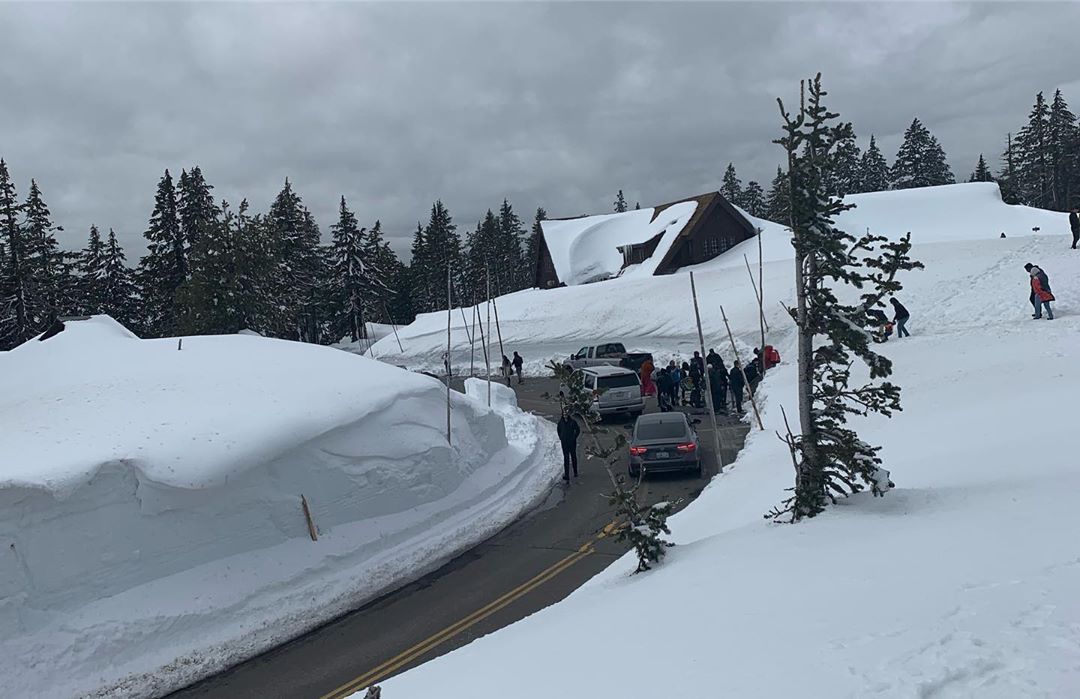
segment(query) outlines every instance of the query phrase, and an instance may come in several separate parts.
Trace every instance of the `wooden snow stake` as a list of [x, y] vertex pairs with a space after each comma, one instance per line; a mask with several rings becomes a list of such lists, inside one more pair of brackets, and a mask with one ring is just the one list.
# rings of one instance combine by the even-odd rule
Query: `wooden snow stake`
[[302, 506], [310, 537], [313, 542], [318, 540], [318, 534], [312, 518], [308, 502], [303, 494], [301, 494]]

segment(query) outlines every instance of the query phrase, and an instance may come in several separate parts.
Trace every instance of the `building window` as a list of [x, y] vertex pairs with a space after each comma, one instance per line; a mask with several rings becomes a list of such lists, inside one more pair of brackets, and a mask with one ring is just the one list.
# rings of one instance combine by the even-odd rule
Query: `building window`
[[730, 249], [732, 246], [727, 238], [719, 238], [713, 237], [705, 240], [703, 244], [704, 254], [705, 259], [710, 259]]

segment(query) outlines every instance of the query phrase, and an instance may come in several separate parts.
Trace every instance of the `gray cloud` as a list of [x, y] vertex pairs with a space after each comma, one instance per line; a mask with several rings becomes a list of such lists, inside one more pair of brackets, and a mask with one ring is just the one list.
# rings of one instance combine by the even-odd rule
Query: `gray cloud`
[[336, 200], [343, 193], [366, 224], [380, 217], [400, 251], [434, 199], [441, 197], [464, 229], [507, 196], [526, 220], [538, 204], [556, 216], [608, 210], [617, 188], [644, 205], [716, 188], [727, 161], [734, 161], [742, 178], [769, 182], [779, 160], [776, 97], [796, 99], [799, 79], [823, 70], [832, 107], [854, 123], [863, 145], [873, 131], [890, 159], [908, 122], [917, 114], [943, 142], [957, 176], [966, 176], [981, 151], [996, 162], [1006, 132], [1022, 124], [1035, 92], [1060, 87], [1080, 106], [1080, 80], [1076, 60], [1080, 5], [1067, 3], [971, 4], [897, 3], [533, 4], [0, 4], [0, 149], [25, 193], [30, 176], [37, 178], [70, 247], [80, 246], [90, 223], [115, 228], [135, 259], [161, 171], [199, 164], [219, 195], [263, 211], [288, 175], [325, 229], [333, 222]]

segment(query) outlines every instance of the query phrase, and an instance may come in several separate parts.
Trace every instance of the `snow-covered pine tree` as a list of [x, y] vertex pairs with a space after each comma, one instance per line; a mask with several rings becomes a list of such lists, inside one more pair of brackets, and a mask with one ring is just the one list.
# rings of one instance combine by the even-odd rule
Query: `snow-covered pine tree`
[[332, 317], [336, 335], [348, 335], [353, 343], [366, 336], [364, 299], [366, 271], [364, 257], [364, 237], [353, 212], [348, 209], [343, 195], [339, 204], [339, 220], [331, 227], [332, 239], [332, 264], [331, 271], [334, 294]]
[[526, 288], [529, 283], [523, 257], [522, 246], [524, 228], [520, 219], [513, 210], [511, 204], [504, 198], [498, 217], [498, 227], [499, 233], [497, 250], [498, 256], [495, 267], [499, 270], [498, 287], [503, 294]]
[[386, 323], [390, 323], [389, 306], [395, 292], [393, 285], [394, 270], [398, 261], [396, 255], [383, 235], [380, 220], [376, 220], [365, 236], [365, 258], [368, 262], [370, 277], [373, 283], [365, 299], [366, 316], [369, 321]]
[[276, 278], [278, 264], [275, 254], [275, 238], [271, 223], [262, 215], [248, 216], [249, 205], [245, 198], [240, 204], [231, 222], [233, 230], [231, 237], [234, 246], [236, 301], [236, 310], [239, 328], [253, 330], [265, 335], [273, 335], [274, 329], [284, 326], [283, 315], [274, 295], [278, 282]]
[[244, 327], [240, 323], [239, 297], [237, 284], [236, 251], [234, 240], [235, 226], [235, 215], [225, 200], [219, 206], [213, 202], [207, 209], [205, 201], [197, 207], [192, 201], [199, 191], [201, 174], [195, 176], [194, 171], [188, 175], [189, 200], [193, 209], [187, 217], [186, 229], [191, 236], [189, 277], [177, 292], [178, 329], [181, 334], [227, 334], [237, 332]]
[[138, 326], [137, 298], [133, 272], [126, 264], [126, 257], [112, 229], [110, 229], [105, 247], [100, 281], [101, 301], [101, 311], [130, 329], [136, 330]]
[[36, 334], [45, 331], [58, 317], [71, 314], [75, 304], [73, 278], [64, 252], [60, 248], [54, 235], [54, 231], [63, 231], [62, 227], [52, 225], [50, 212], [44, 201], [36, 181], [32, 179], [29, 195], [24, 205], [23, 240], [26, 247], [26, 263], [30, 271], [32, 320]]
[[11, 349], [33, 336], [31, 288], [31, 271], [26, 259], [26, 246], [18, 219], [23, 207], [17, 200], [15, 187], [5, 161], [0, 157], [0, 236], [4, 241], [6, 252], [0, 280], [0, 350]]
[[[857, 239], [833, 225], [834, 216], [852, 207], [825, 195], [825, 175], [833, 150], [852, 133], [850, 123], [836, 123], [839, 115], [828, 111], [822, 102], [825, 95], [819, 73], [813, 80], [801, 83], [800, 108], [793, 117], [778, 100], [784, 123], [784, 136], [776, 141], [788, 152], [797, 309], [792, 312], [798, 335], [798, 382], [800, 435], [787, 438], [796, 469], [794, 494], [766, 516], [794, 522], [817, 514], [838, 497], [868, 488], [877, 496], [891, 488], [888, 472], [881, 468], [880, 448], [868, 445], [846, 424], [849, 415], [882, 414], [888, 416], [900, 408], [900, 387], [885, 380], [892, 372], [891, 361], [871, 350], [867, 310], [881, 306], [883, 297], [902, 289], [896, 274], [923, 266], [910, 258], [910, 235], [894, 242], [869, 232]], [[855, 305], [840, 303], [831, 285], [838, 281], [863, 292]], [[861, 387], [849, 388], [854, 355], [869, 367], [869, 381]]]
[[947, 162], [945, 153], [937, 140], [916, 117], [906, 131], [902, 143], [890, 172], [894, 189], [904, 189], [942, 185], [956, 183]]
[[1022, 200], [1025, 204], [1042, 208], [1054, 208], [1052, 178], [1052, 149], [1050, 137], [1050, 109], [1044, 98], [1043, 93], [1039, 91], [1029, 116], [1028, 124], [1021, 128], [1013, 144], [1017, 157], [1017, 169], [1019, 192]]
[[277, 335], [306, 342], [317, 343], [325, 339], [320, 332], [324, 322], [322, 293], [326, 259], [320, 245], [319, 228], [299, 195], [295, 192], [287, 178], [283, 187], [271, 205], [267, 218], [273, 235], [278, 284], [276, 297], [284, 309], [283, 326], [278, 329]]
[[1017, 155], [1014, 146], [1014, 140], [1010, 132], [1007, 136], [1007, 145], [1001, 156], [1003, 166], [997, 177], [1002, 199], [1006, 204], [1021, 204], [1022, 200], [1019, 178], [1017, 170]]
[[615, 213], [622, 213], [627, 211], [628, 209], [627, 203], [624, 197], [623, 190], [619, 189], [613, 207]]
[[96, 225], [91, 225], [87, 245], [79, 255], [77, 264], [80, 304], [80, 311], [84, 314], [91, 315], [105, 313], [105, 291], [104, 287], [106, 248]]
[[428, 224], [424, 230], [424, 239], [430, 256], [427, 261], [428, 268], [426, 272], [431, 290], [426, 311], [445, 310], [447, 305], [446, 294], [446, 276], [448, 267], [452, 272], [454, 288], [461, 290], [464, 286], [464, 267], [461, 240], [449, 212], [439, 199], [432, 206]]
[[1051, 162], [1051, 177], [1054, 208], [1058, 210], [1067, 210], [1075, 199], [1073, 187], [1077, 180], [1077, 170], [1080, 166], [1080, 129], [1077, 125], [1077, 118], [1070, 110], [1060, 89], [1057, 89], [1051, 104], [1048, 128]]
[[833, 155], [827, 177], [827, 191], [830, 196], [842, 197], [859, 191], [861, 179], [860, 166], [861, 154], [854, 135], [837, 145]]
[[191, 268], [199, 264], [198, 255], [202, 250], [212, 251], [214, 244], [204, 246], [200, 245], [202, 236], [214, 234], [222, 239], [221, 231], [217, 224], [221, 212], [210, 191], [214, 188], [206, 182], [199, 166], [195, 166], [188, 172], [182, 171], [177, 188], [177, 212], [183, 238], [189, 249], [189, 259]]
[[766, 212], [766, 202], [764, 192], [761, 186], [758, 182], [751, 180], [747, 184], [743, 194], [743, 200], [741, 206], [746, 212], [755, 217], [764, 217]]
[[980, 154], [977, 164], [968, 181], [971, 182], [990, 182], [994, 181], [992, 174], [984, 158], [983, 154]]
[[857, 192], [874, 192], [888, 190], [891, 179], [888, 164], [876, 143], [875, 137], [872, 133], [867, 150], [863, 154], [860, 161], [859, 174], [859, 184]]
[[733, 164], [729, 162], [722, 179], [722, 183], [719, 192], [730, 203], [738, 206], [742, 206], [743, 196], [742, 184], [736, 173], [736, 170]]
[[526, 244], [526, 261], [528, 272], [528, 276], [526, 288], [533, 287], [536, 283], [536, 279], [543, 233], [541, 224], [547, 217], [546, 212], [542, 207], [538, 207], [534, 218], [534, 222]]
[[772, 181], [766, 200], [766, 219], [778, 223], [786, 225], [790, 218], [790, 204], [789, 179], [782, 169], [778, 166], [776, 175]]
[[411, 256], [408, 273], [409, 287], [411, 291], [412, 309], [413, 313], [422, 313], [433, 310], [434, 294], [433, 280], [429, 271], [431, 264], [431, 257], [427, 240], [422, 226], [418, 221], [411, 248]]
[[153, 208], [147, 229], [143, 234], [148, 243], [148, 252], [140, 261], [137, 277], [143, 302], [146, 330], [149, 335], [158, 337], [173, 334], [176, 329], [176, 292], [188, 276], [188, 247], [182, 233], [178, 216], [176, 192], [170, 173], [167, 169], [158, 184]]

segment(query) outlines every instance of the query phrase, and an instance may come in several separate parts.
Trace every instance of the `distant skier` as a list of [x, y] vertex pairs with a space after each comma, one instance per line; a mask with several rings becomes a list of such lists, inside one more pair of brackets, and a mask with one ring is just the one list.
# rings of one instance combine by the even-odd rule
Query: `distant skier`
[[522, 371], [523, 367], [523, 358], [515, 350], [513, 358], [512, 365], [517, 376], [519, 385], [523, 383], [523, 375]]
[[1034, 319], [1042, 319], [1042, 308], [1046, 309], [1048, 319], [1053, 321], [1054, 317], [1050, 303], [1055, 300], [1051, 290], [1047, 275], [1041, 268], [1028, 262], [1025, 267], [1031, 277], [1031, 293], [1029, 298], [1035, 311], [1032, 317]]
[[1074, 207], [1069, 215], [1069, 219], [1073, 240], [1071, 248], [1077, 250], [1077, 246], [1080, 241], [1080, 207]]
[[909, 320], [910, 316], [908, 309], [896, 298], [889, 298], [894, 310], [894, 320], [897, 330], [897, 340], [906, 336], [910, 336], [910, 332], [906, 330], [905, 324]]
[[739, 360], [735, 360], [729, 374], [729, 390], [731, 394], [732, 402], [734, 408], [739, 415], [743, 414], [743, 410], [742, 403], [745, 380]]
[[578, 477], [577, 446], [577, 440], [580, 434], [580, 426], [574, 418], [564, 411], [557, 425], [557, 433], [559, 437], [562, 449], [564, 461], [564, 481], [569, 482], [572, 467], [574, 477]]

